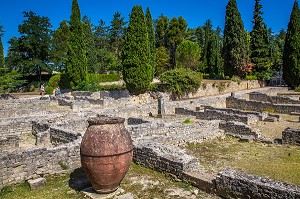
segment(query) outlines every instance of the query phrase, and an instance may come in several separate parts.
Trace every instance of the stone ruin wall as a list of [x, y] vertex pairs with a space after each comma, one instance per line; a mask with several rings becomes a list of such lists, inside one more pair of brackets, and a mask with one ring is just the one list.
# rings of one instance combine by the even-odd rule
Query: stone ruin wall
[[226, 107], [229, 108], [239, 109], [243, 110], [256, 111], [262, 112], [267, 111], [274, 111], [280, 113], [288, 114], [292, 112], [300, 112], [300, 103], [299, 105], [283, 104], [273, 104], [268, 102], [264, 102], [248, 100], [240, 99], [233, 97], [227, 97], [226, 100]]
[[298, 129], [286, 128], [288, 129], [285, 129], [282, 133], [282, 143], [285, 144], [296, 145], [300, 146], [300, 128]]
[[[68, 166], [68, 171], [81, 166], [80, 165], [79, 146], [81, 138], [79, 135], [73, 132], [64, 130], [68, 122], [58, 124], [48, 128], [38, 130], [36, 134], [49, 131], [49, 135], [53, 134], [54, 140], [58, 140], [58, 146], [53, 148], [38, 147], [27, 150], [21, 150], [1, 151], [0, 158], [0, 188], [10, 184], [18, 183], [29, 179], [48, 174], [62, 173], [67, 171], [62, 168], [63, 164]], [[153, 143], [140, 143], [135, 145], [134, 157], [134, 161], [144, 166], [164, 172], [172, 173], [182, 179], [188, 181], [203, 190], [203, 182], [210, 191], [226, 197], [233, 193], [239, 194], [242, 190], [238, 188], [242, 182], [248, 185], [245, 188], [249, 196], [255, 197], [262, 191], [259, 189], [251, 189], [251, 187], [260, 187], [259, 181], [253, 181], [254, 177], [250, 175], [241, 182], [239, 182], [240, 178], [246, 174], [235, 175], [235, 177], [227, 180], [226, 172], [221, 173], [217, 178], [205, 181], [200, 177], [190, 174], [198, 165], [198, 161], [193, 157], [188, 155], [181, 149], [161, 144], [156, 145]], [[299, 188], [287, 185], [280, 185], [274, 187], [271, 181], [266, 180], [263, 185], [273, 187], [268, 190], [268, 194], [278, 196], [286, 193], [287, 186], [289, 193], [293, 193], [294, 198], [300, 198]], [[80, 124], [78, 124], [78, 128], [84, 128], [84, 121]], [[238, 182], [235, 187], [231, 181]], [[223, 190], [230, 190], [230, 194]], [[149, 110], [154, 107], [149, 106]], [[121, 110], [125, 111], [126, 109]]]
[[234, 170], [225, 170], [222, 172], [220, 172], [215, 181], [217, 194], [224, 197], [229, 198], [258, 198], [262, 199], [277, 198], [282, 198], [295, 199], [300, 198], [300, 187], [290, 185], [277, 181], [271, 179], [247, 174]]
[[[36, 147], [29, 149], [2, 150], [0, 156], [0, 189], [5, 186], [22, 182], [39, 176], [43, 176], [49, 174], [53, 174], [64, 173], [72, 170], [76, 168], [80, 167], [80, 149], [81, 135], [77, 133], [49, 127], [49, 126], [43, 124], [33, 123], [33, 128], [36, 134], [44, 132], [49, 130], [50, 134], [50, 138], [56, 146], [54, 147]], [[39, 128], [41, 132], [37, 132]]]
[[260, 101], [265, 102], [269, 102], [273, 104], [300, 104], [300, 100], [296, 100], [288, 98], [289, 97], [275, 96], [269, 96], [269, 95], [257, 92], [253, 92], [249, 93], [249, 100]]

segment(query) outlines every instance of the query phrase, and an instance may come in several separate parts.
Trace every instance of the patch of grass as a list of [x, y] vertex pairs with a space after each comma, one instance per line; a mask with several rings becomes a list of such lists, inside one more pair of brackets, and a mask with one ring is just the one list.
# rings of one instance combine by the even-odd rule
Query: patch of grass
[[274, 107], [269, 106], [263, 109], [264, 112], [272, 113], [275, 113], [276, 111], [274, 108]]
[[61, 161], [58, 162], [58, 163], [60, 166], [62, 170], [67, 170], [69, 168], [67, 164], [65, 162]]
[[221, 138], [212, 140], [198, 144], [188, 144], [187, 149], [200, 160], [200, 164], [213, 173], [217, 173], [225, 168], [232, 168], [251, 174], [266, 177], [299, 186], [300, 184], [300, 147], [285, 145], [269, 145], [255, 142], [251, 143], [238, 142], [238, 139], [227, 137], [224, 139]]
[[[10, 186], [3, 188], [0, 192], [0, 198], [3, 199], [12, 199], [10, 198], [19, 199], [29, 198], [32, 199], [51, 199], [55, 198], [60, 199], [77, 199], [84, 198], [83, 194], [75, 191], [69, 187], [69, 174], [65, 175], [59, 176], [50, 176], [46, 177], [46, 182], [47, 180], [46, 186], [40, 188], [35, 190], [30, 190], [28, 183], [26, 182], [18, 185]], [[72, 191], [71, 193], [69, 192], [68, 194], [68, 191]]]
[[192, 124], [193, 122], [191, 119], [187, 118], [183, 121], [183, 124]]

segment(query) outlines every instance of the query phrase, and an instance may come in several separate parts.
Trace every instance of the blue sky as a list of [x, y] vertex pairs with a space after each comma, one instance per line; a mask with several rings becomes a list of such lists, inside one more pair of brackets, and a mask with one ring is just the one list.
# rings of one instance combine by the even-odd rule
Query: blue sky
[[[225, 10], [228, 0], [141, 0], [78, 0], [81, 11], [81, 16], [86, 15], [91, 18], [93, 24], [98, 25], [99, 19], [103, 19], [108, 26], [112, 19], [114, 12], [120, 12], [127, 22], [133, 5], [141, 5], [144, 10], [149, 6], [153, 19], [156, 19], [159, 15], [163, 14], [171, 18], [181, 16], [186, 19], [189, 28], [193, 28], [204, 24], [207, 19], [211, 19], [214, 27], [220, 26], [223, 30], [225, 18]], [[71, 13], [71, 6], [72, 0], [0, 0], [0, 24], [4, 26], [5, 34], [2, 40], [4, 47], [5, 55], [8, 47], [7, 41], [14, 36], [19, 36], [18, 31], [18, 27], [24, 20], [22, 12], [31, 10], [41, 16], [48, 16], [54, 30], [58, 27], [60, 22], [65, 19], [68, 21]], [[268, 27], [271, 27], [274, 32], [278, 32], [282, 28], [286, 29], [288, 23], [294, 0], [260, 0], [263, 6], [264, 20]], [[251, 32], [254, 4], [255, 0], [237, 0], [238, 7], [241, 14], [246, 29]]]

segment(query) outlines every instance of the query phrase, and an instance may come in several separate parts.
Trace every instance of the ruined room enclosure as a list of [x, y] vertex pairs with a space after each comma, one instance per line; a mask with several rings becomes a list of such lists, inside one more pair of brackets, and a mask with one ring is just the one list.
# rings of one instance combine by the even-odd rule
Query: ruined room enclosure
[[[134, 162], [146, 167], [162, 172], [171, 174], [198, 187], [203, 190], [216, 193], [225, 197], [228, 189], [236, 191], [237, 182], [243, 179], [248, 179], [241, 189], [246, 189], [262, 181], [268, 182], [263, 185], [268, 186], [270, 192], [285, 188], [280, 194], [299, 194], [299, 189], [291, 185], [281, 184], [266, 178], [271, 176], [255, 177], [232, 170], [223, 170], [228, 167], [252, 174], [257, 173], [241, 168], [235, 167], [233, 160], [243, 161], [249, 164], [258, 160], [255, 154], [262, 154], [267, 147], [284, 149], [285, 145], [278, 145], [273, 143], [297, 142], [297, 131], [288, 132], [287, 139], [281, 136], [281, 131], [288, 127], [299, 129], [299, 116], [286, 113], [286, 109], [291, 110], [291, 113], [299, 112], [299, 104], [280, 104], [251, 99], [249, 92], [243, 91], [231, 96], [227, 95], [178, 101], [170, 101], [165, 97], [165, 115], [161, 118], [156, 118], [157, 106], [157, 99], [149, 95], [134, 97], [115, 99], [108, 97], [100, 100], [96, 97], [89, 94], [83, 94], [86, 96], [64, 96], [60, 99], [31, 100], [7, 102], [2, 105], [3, 114], [9, 109], [9, 116], [1, 115], [1, 138], [2, 142], [1, 168], [3, 174], [1, 187], [48, 174], [64, 173], [80, 166], [79, 147], [81, 139], [87, 127], [87, 118], [99, 115], [119, 116], [126, 118], [126, 127], [131, 133], [134, 144]], [[266, 88], [259, 90], [262, 94], [266, 93], [268, 97], [277, 95], [276, 89]], [[291, 157], [298, 153], [300, 146], [292, 146]], [[253, 154], [246, 150], [250, 148], [258, 151]], [[226, 135], [238, 137], [238, 139], [227, 138]], [[297, 182], [282, 180], [300, 186]], [[222, 148], [215, 147], [214, 142], [218, 143]], [[262, 191], [258, 189], [256, 193], [251, 192], [252, 196]], [[295, 164], [299, 165], [298, 159], [293, 159]], [[244, 160], [240, 157], [250, 157]], [[264, 105], [257, 105], [258, 101]], [[227, 178], [232, 180], [224, 182]], [[271, 130], [279, 128], [275, 132]], [[239, 140], [247, 143], [236, 141]]]

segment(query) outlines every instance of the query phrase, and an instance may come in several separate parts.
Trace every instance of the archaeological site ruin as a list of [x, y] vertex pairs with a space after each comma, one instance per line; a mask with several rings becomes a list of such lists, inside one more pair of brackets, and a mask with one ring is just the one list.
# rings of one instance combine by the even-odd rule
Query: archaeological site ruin
[[[133, 161], [137, 164], [161, 172], [170, 174], [181, 180], [209, 193], [212, 193], [224, 198], [300, 198], [300, 187], [275, 180], [265, 177], [243, 172], [233, 168], [225, 168], [217, 172], [209, 172], [203, 165], [203, 160], [199, 159], [186, 149], [187, 145], [200, 143], [227, 136], [231, 136], [242, 142], [257, 142], [269, 145], [286, 145], [300, 147], [300, 95], [290, 91], [285, 87], [264, 87], [257, 81], [243, 81], [218, 84], [212, 83], [203, 84], [197, 92], [188, 96], [185, 100], [172, 101], [166, 93], [151, 93], [135, 96], [131, 96], [125, 91], [75, 92], [63, 94], [59, 96], [29, 97], [31, 98], [0, 100], [0, 189], [6, 186], [40, 178], [48, 175], [65, 173], [81, 167], [80, 158], [80, 143], [88, 125], [87, 119], [99, 116], [111, 116], [125, 118], [125, 127], [130, 132], [134, 146]], [[277, 126], [282, 126], [279, 133], [274, 136], [266, 132], [266, 128]], [[191, 121], [188, 125], [184, 122], [187, 118]]]

